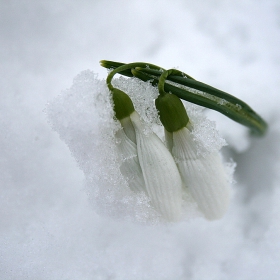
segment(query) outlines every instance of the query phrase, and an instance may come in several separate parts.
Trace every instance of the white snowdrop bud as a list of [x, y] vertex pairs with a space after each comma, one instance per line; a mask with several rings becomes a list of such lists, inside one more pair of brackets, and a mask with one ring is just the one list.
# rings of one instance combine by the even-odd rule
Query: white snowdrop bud
[[199, 154], [197, 144], [194, 140], [188, 128], [185, 127], [173, 133], [167, 132], [165, 133], [168, 146], [171, 150], [176, 162], [184, 183], [190, 191], [191, 194], [196, 201], [200, 209], [204, 214], [207, 219], [212, 220], [221, 218], [225, 213], [228, 207], [230, 198], [230, 190], [227, 173], [224, 166], [220, 155], [218, 151], [214, 152]]
[[122, 174], [126, 179], [131, 190], [136, 191], [146, 191], [145, 184], [141, 168], [139, 162], [137, 153], [136, 142], [136, 137], [134, 128], [130, 119], [130, 117], [126, 117], [120, 121], [124, 129], [120, 129], [116, 134], [117, 139], [119, 140], [117, 145], [121, 158], [122, 162], [120, 168]]
[[145, 182], [145, 187], [153, 205], [167, 220], [174, 221], [179, 220], [181, 215], [182, 195], [182, 181], [179, 172], [172, 156], [163, 143], [150, 129], [141, 122], [138, 113], [134, 112], [129, 116], [135, 129], [137, 153]]

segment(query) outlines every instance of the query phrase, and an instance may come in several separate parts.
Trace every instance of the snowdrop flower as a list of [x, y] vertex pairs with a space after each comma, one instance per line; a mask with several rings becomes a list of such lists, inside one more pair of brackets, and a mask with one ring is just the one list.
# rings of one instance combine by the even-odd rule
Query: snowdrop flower
[[138, 114], [134, 109], [133, 103], [127, 94], [111, 86], [110, 89], [114, 106], [115, 116], [121, 123], [122, 129], [118, 131], [116, 135], [120, 141], [119, 150], [123, 159], [120, 169], [122, 174], [126, 178], [131, 189], [135, 191], [145, 191], [151, 200], [151, 204], [161, 213], [164, 218], [171, 221], [180, 220], [182, 200], [182, 180], [175, 162], [171, 154], [160, 139], [151, 131], [149, 127], [142, 122]]
[[160, 119], [165, 129], [165, 133], [167, 145], [176, 162], [184, 183], [197, 203], [199, 208], [203, 213], [207, 219], [212, 220], [221, 218], [225, 213], [229, 204], [230, 190], [226, 171], [223, 165], [222, 160], [218, 152], [212, 153], [205, 151], [202, 153], [198, 153], [198, 145], [195, 141], [189, 129], [189, 120], [184, 106], [179, 98], [175, 95], [166, 93], [161, 89], [160, 94], [156, 101], [156, 106], [159, 112]]
[[218, 152], [210, 152], [198, 153], [198, 144], [194, 140], [193, 136], [187, 127], [184, 127], [179, 130], [172, 132], [165, 131], [166, 140], [174, 158], [177, 163], [178, 168], [182, 176], [184, 183], [189, 189], [191, 194], [196, 201], [200, 209], [204, 214], [207, 219], [212, 220], [222, 218], [228, 208], [230, 195], [230, 189], [227, 174], [220, 155]]
[[[220, 112], [235, 121], [250, 128], [253, 135], [259, 136], [263, 136], [268, 128], [267, 123], [244, 102], [227, 93], [195, 80], [190, 76], [180, 71], [174, 69], [166, 70], [158, 66], [147, 63], [139, 62], [124, 64], [119, 62], [107, 61], [101, 61], [101, 65], [109, 69], [115, 69], [111, 73], [118, 69], [121, 74], [130, 77], [134, 76], [143, 81], [149, 81], [154, 85], [158, 84], [158, 88], [160, 94], [156, 100], [156, 106], [162, 123], [165, 128], [165, 132], [167, 145], [176, 162], [184, 183], [196, 201], [201, 211], [204, 213], [205, 217], [211, 220], [221, 218], [225, 213], [228, 207], [230, 196], [229, 182], [231, 178], [224, 166], [219, 151], [205, 146], [204, 151], [200, 150], [203, 143], [195, 141], [191, 130], [191, 126], [185, 109], [181, 101], [177, 96], [185, 100]], [[170, 74], [169, 83], [164, 82]], [[201, 92], [206, 94], [199, 94]], [[169, 93], [165, 92], [166, 89]]]
[[[123, 132], [120, 134], [134, 135], [135, 132], [135, 142], [123, 135], [123, 140], [121, 146], [121, 151], [130, 157], [122, 163], [121, 170], [123, 175], [131, 179], [128, 181], [131, 188], [135, 190], [144, 190], [149, 196], [154, 207], [166, 218], [171, 221], [175, 221], [179, 219], [181, 214], [182, 194], [182, 181], [179, 172], [172, 156], [163, 143], [140, 119], [139, 114], [135, 111], [129, 116], [129, 120], [120, 120], [123, 126]], [[129, 153], [125, 152], [129, 150]], [[131, 173], [133, 177], [131, 178]]]

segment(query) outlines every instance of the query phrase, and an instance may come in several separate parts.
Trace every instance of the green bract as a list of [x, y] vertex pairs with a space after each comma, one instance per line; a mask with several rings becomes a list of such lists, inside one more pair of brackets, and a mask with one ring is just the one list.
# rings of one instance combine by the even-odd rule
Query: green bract
[[155, 104], [157, 109], [159, 112], [159, 116], [162, 123], [165, 128], [168, 132], [174, 132], [186, 126], [189, 120], [189, 119], [184, 106], [182, 102], [176, 95], [170, 94], [166, 94], [164, 95], [159, 95], [159, 97], [155, 100]]
[[113, 88], [111, 91], [112, 95], [112, 99], [113, 99], [115, 115], [118, 120], [120, 120], [131, 115], [131, 113], [135, 110], [132, 102], [130, 98], [127, 94], [120, 90], [116, 88]]

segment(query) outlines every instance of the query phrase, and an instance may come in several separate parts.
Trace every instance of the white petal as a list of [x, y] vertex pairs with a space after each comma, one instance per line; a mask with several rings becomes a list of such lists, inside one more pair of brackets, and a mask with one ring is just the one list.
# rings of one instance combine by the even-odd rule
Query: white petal
[[163, 216], [169, 220], [174, 221], [179, 219], [181, 214], [182, 194], [182, 181], [179, 172], [172, 156], [163, 143], [157, 136], [141, 123], [138, 113], [134, 112], [130, 117], [134, 126], [136, 134], [137, 150], [140, 164], [143, 174], [147, 191], [155, 208], [160, 211]]
[[169, 132], [165, 129], [164, 128], [165, 136], [166, 145], [168, 149], [172, 154], [173, 142], [173, 133]]
[[126, 135], [130, 140], [136, 144], [136, 137], [134, 128], [130, 119], [130, 117], [127, 117], [120, 120], [120, 121], [122, 125], [124, 131]]
[[120, 142], [117, 146], [121, 155], [122, 161], [122, 163], [120, 167], [120, 170], [122, 174], [126, 179], [128, 183], [130, 188], [134, 191], [145, 191], [145, 184], [141, 168], [139, 162], [137, 154], [136, 144], [133, 143], [126, 135], [123, 129], [120, 129], [116, 134], [117, 140], [118, 138]]
[[190, 133], [186, 127], [173, 133], [173, 148], [172, 152], [175, 159], [185, 184], [189, 189], [193, 197], [197, 202], [199, 207], [206, 217], [211, 220], [221, 218], [225, 213], [229, 205], [230, 191], [229, 184], [227, 178], [227, 174], [222, 162], [221, 156], [217, 153], [210, 153], [203, 156], [197, 154], [197, 146]]

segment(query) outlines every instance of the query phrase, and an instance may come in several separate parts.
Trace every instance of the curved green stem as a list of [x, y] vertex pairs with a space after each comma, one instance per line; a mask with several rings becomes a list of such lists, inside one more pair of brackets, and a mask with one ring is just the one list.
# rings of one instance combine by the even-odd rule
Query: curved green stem
[[[168, 76], [167, 80], [169, 80], [178, 84], [209, 94], [219, 98], [224, 99], [229, 102], [238, 104], [243, 107], [249, 109], [250, 107], [245, 103], [239, 99], [225, 92], [220, 90], [201, 82], [195, 80], [185, 73], [174, 69], [174, 72], [170, 75]], [[157, 69], [150, 69], [138, 68], [137, 66], [136, 70], [143, 72], [144, 72], [149, 75], [154, 77], [158, 77], [162, 74], [161, 72], [156, 70]]]
[[[176, 84], [164, 83], [164, 91], [169, 92], [176, 95], [180, 98], [186, 101], [208, 108], [219, 112], [225, 115], [231, 119], [237, 122], [250, 128], [252, 133], [257, 136], [261, 136], [264, 135], [267, 129], [267, 125], [265, 121], [244, 102], [226, 93], [222, 98], [217, 95], [210, 94], [203, 92], [194, 92], [190, 89], [184, 87], [176, 86]], [[146, 81], [150, 79], [150, 76], [145, 73], [142, 69], [138, 68], [132, 71], [135, 77], [141, 77], [141, 79], [145, 78]], [[160, 79], [157, 77], [153, 76], [153, 83], [158, 85]], [[166, 75], [168, 80], [174, 73], [179, 74], [182, 78], [180, 71], [176, 70], [170, 76]], [[231, 96], [228, 99], [226, 95]]]
[[[178, 74], [178, 70], [172, 69], [168, 69], [170, 70], [165, 70], [161, 75], [158, 82], [158, 89], [161, 96], [162, 94], [162, 96], [168, 93], [165, 92], [165, 82], [168, 76], [170, 75], [174, 75]], [[137, 67], [136, 70], [141, 71], [141, 68]]]
[[[131, 69], [128, 72], [126, 67], [120, 69], [120, 66], [125, 66], [126, 64], [118, 62], [107, 61], [103, 60], [100, 65], [110, 69], [114, 69], [118, 67], [118, 73], [131, 77], [134, 76], [144, 81], [151, 81], [154, 86], [159, 84], [160, 95], [170, 92], [185, 100], [204, 107], [215, 110], [225, 115], [235, 121], [250, 128], [254, 135], [260, 136], [264, 135], [267, 129], [267, 123], [249, 106], [244, 102], [237, 98], [225, 92], [198, 81], [197, 81], [190, 76], [178, 70], [172, 69], [171, 73], [167, 74], [166, 78], [162, 77], [162, 81], [160, 81], [160, 77], [164, 69], [158, 66], [146, 63], [132, 63], [126, 65], [134, 65], [127, 68]], [[174, 83], [167, 83], [166, 80], [173, 82]]]
[[[148, 68], [159, 70], [160, 68], [157, 66], [152, 64], [140, 62], [134, 62], [136, 63], [132, 63], [119, 65], [116, 63], [113, 64], [117, 67], [112, 71], [111, 71], [107, 77], [106, 81], [108, 88], [109, 88], [111, 92], [114, 88], [111, 83], [112, 80], [115, 74], [120, 73], [125, 73], [128, 75], [129, 75], [133, 76], [131, 72], [131, 69], [138, 67], [141, 67], [141, 69]], [[101, 60], [103, 61], [100, 61], [101, 66], [106, 67], [106, 69], [108, 65], [108, 61], [107, 61]], [[129, 69], [130, 75], [128, 72]]]

